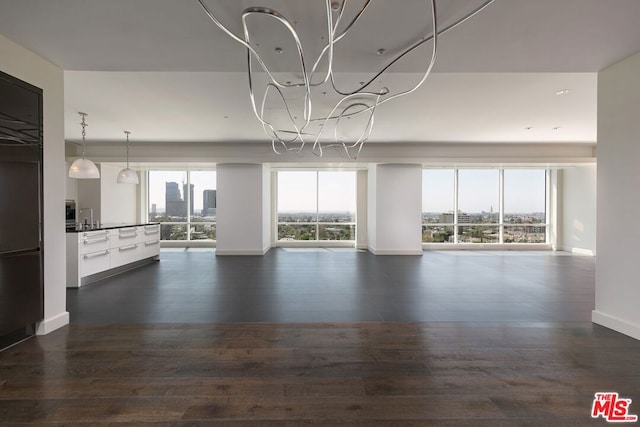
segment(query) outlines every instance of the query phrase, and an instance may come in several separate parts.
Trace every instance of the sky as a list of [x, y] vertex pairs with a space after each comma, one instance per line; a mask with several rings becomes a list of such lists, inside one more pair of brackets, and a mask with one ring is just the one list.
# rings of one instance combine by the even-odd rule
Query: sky
[[[293, 211], [305, 211], [316, 212], [316, 198], [320, 212], [355, 212], [356, 204], [356, 171], [320, 171], [317, 175], [316, 171], [278, 171], [278, 210], [282, 212]], [[318, 191], [319, 189], [319, 199], [317, 197]]]
[[[528, 213], [545, 211], [546, 193], [545, 169], [505, 169], [504, 177], [505, 193], [505, 213]], [[469, 213], [490, 212], [492, 205], [494, 213], [499, 211], [499, 171], [495, 169], [459, 169], [458, 183], [459, 201], [458, 209], [463, 212]], [[454, 202], [454, 169], [424, 169], [423, 174], [423, 212], [447, 212], [453, 210]]]
[[[278, 211], [316, 211], [316, 198], [321, 211], [346, 211], [355, 212], [356, 198], [356, 171], [278, 171]], [[505, 213], [518, 213], [545, 212], [545, 171], [541, 169], [506, 169], [504, 173], [505, 177]], [[475, 213], [484, 211], [489, 212], [492, 206], [495, 213], [499, 208], [499, 172], [495, 169], [459, 169], [459, 208], [462, 212]], [[454, 169], [424, 169], [423, 174], [423, 212], [447, 212], [453, 210], [454, 185]], [[181, 193], [187, 178], [185, 171], [150, 171], [150, 203], [156, 203], [158, 209], [165, 209], [165, 182], [178, 182]], [[191, 171], [191, 182], [194, 186], [194, 209], [198, 212], [202, 207], [203, 189], [216, 189], [216, 171]], [[317, 199], [317, 188], [320, 195]]]

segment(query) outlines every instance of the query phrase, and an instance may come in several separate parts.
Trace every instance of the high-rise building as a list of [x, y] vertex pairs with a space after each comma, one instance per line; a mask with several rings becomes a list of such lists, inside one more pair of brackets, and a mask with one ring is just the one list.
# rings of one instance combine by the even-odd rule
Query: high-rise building
[[170, 217], [172, 216], [177, 217], [186, 217], [186, 204], [183, 200], [181, 196], [178, 183], [174, 182], [165, 182], [165, 197], [166, 215]]
[[216, 216], [216, 190], [207, 189], [203, 191], [203, 201], [202, 216]]

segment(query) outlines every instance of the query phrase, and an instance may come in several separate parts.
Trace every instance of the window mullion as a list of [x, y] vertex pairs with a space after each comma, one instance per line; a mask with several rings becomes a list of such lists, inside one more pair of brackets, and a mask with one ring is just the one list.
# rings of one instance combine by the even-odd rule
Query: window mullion
[[187, 220], [187, 236], [186, 234], [187, 241], [191, 241], [191, 214], [192, 216], [191, 207], [191, 195], [190, 176], [190, 172], [188, 169], [186, 172], [186, 188], [184, 197], [186, 202]]
[[454, 172], [454, 218], [453, 216], [454, 224], [454, 244], [458, 244], [458, 207], [459, 205], [458, 200], [459, 178], [459, 169], [455, 167]]
[[500, 168], [499, 171], [499, 215], [498, 219], [499, 233], [499, 242], [500, 244], [504, 243], [504, 168]]
[[316, 241], [319, 241], [319, 211], [319, 171], [316, 171]]

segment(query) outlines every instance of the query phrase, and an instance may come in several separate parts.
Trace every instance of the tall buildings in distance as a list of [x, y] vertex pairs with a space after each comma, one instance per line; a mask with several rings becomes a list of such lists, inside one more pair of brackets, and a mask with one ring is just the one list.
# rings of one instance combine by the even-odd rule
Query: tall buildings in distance
[[[193, 216], [198, 216], [194, 208], [194, 184], [190, 184], [190, 189], [187, 188], [187, 184], [183, 184], [181, 194], [178, 182], [165, 182], [165, 215], [168, 217], [186, 217], [189, 212]], [[203, 192], [203, 205], [200, 214], [204, 217], [216, 215], [216, 190], [206, 189]], [[189, 196], [186, 201], [183, 195], [187, 194], [187, 189]], [[189, 211], [187, 209], [187, 201], [189, 199]]]

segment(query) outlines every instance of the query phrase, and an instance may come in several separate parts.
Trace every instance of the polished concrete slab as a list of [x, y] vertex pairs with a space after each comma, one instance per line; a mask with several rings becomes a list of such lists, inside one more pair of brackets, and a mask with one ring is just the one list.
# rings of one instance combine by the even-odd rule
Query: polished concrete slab
[[337, 249], [289, 249], [277, 248], [262, 256], [216, 256], [213, 249], [171, 249], [162, 251], [159, 262], [67, 292], [67, 306], [73, 323], [105, 324], [134, 323], [296, 322], [560, 322], [589, 322], [594, 303], [595, 259], [561, 252], [513, 251], [426, 251], [423, 256], [376, 256], [364, 251]]

